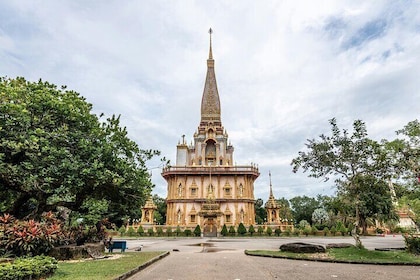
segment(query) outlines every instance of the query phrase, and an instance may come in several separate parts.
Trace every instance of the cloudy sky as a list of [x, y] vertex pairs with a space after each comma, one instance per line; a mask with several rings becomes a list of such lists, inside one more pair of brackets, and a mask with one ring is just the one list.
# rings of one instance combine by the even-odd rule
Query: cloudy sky
[[[328, 120], [335, 117], [340, 128], [350, 129], [353, 121], [358, 118], [366, 122], [370, 138], [378, 140], [395, 138], [395, 132], [410, 121], [420, 117], [420, 1], [320, 1], [74, 1], [20, 1], [0, 0], [0, 76], [22, 76], [31, 81], [44, 80], [77, 91], [93, 104], [95, 113], [119, 114], [131, 137], [143, 149], [158, 149], [165, 156], [175, 163], [176, 145], [183, 134], [190, 143], [200, 120], [201, 97], [203, 92], [209, 43], [208, 28], [213, 28], [213, 50], [216, 74], [222, 109], [222, 122], [235, 149], [235, 160], [238, 165], [258, 163], [261, 174], [255, 185], [255, 197], [267, 200], [269, 188], [269, 170], [271, 170], [274, 196], [290, 198], [298, 195], [335, 194], [333, 183], [306, 177], [305, 173], [292, 174], [290, 162], [304, 146], [305, 140], [330, 131]], [[149, 163], [156, 187], [154, 192], [166, 198], [166, 187], [156, 160]]]

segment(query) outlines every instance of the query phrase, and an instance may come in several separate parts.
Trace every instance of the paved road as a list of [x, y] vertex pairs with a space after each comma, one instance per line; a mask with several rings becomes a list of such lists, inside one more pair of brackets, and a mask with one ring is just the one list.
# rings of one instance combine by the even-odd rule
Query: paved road
[[[400, 279], [420, 279], [420, 267], [359, 265], [326, 263], [288, 260], [247, 256], [242, 252], [246, 249], [271, 249], [276, 250], [281, 244], [298, 241], [322, 244], [346, 242], [353, 243], [352, 238], [280, 238], [258, 239], [219, 239], [215, 238], [179, 239], [173, 238], [169, 239], [155, 239], [129, 240], [128, 245], [131, 251], [142, 246], [142, 251], [164, 250], [171, 251], [170, 255], [131, 277], [130, 280], [151, 279], [177, 280], [182, 279], [216, 279], [220, 280], [227, 279], [233, 280], [242, 279], [309, 279], [313, 280], [334, 278], [341, 279]], [[363, 238], [363, 242], [367, 249], [404, 247], [402, 236], [388, 236], [386, 237], [371, 237]]]

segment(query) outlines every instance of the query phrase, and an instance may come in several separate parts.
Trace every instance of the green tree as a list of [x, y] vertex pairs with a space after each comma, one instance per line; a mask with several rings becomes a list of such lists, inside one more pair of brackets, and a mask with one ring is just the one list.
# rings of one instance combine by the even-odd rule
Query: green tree
[[262, 226], [258, 226], [258, 229], [257, 230], [259, 235], [261, 236], [264, 232], [264, 228]]
[[201, 236], [201, 230], [200, 225], [197, 225], [194, 230], [194, 235], [197, 237]]
[[276, 236], [280, 236], [282, 232], [280, 228], [276, 228], [275, 231], [274, 230]]
[[123, 224], [119, 229], [118, 231], [120, 234], [120, 236], [124, 236], [126, 232], [126, 228]]
[[175, 233], [176, 231], [176, 236], [180, 236], [182, 232], [182, 231], [179, 225], [176, 227]]
[[130, 237], [134, 236], [136, 232], [132, 226], [130, 226], [127, 231], [127, 235]]
[[224, 224], [221, 231], [221, 235], [223, 236], [227, 236], [228, 233], [227, 226]]
[[267, 227], [266, 232], [267, 235], [270, 236], [271, 236], [273, 231], [272, 231], [271, 227]]
[[312, 214], [312, 222], [316, 224], [323, 225], [329, 222], [330, 219], [328, 214], [326, 210], [322, 208], [316, 208]]
[[156, 194], [154, 195], [153, 195], [152, 199], [154, 203], [157, 207], [156, 211], [154, 213], [154, 219], [155, 219], [157, 224], [161, 225], [165, 224], [166, 220], [166, 211], [167, 207], [166, 205], [166, 201], [164, 198], [160, 197]]
[[[330, 119], [331, 130], [331, 136], [321, 135], [319, 140], [312, 139], [307, 142], [306, 146], [308, 151], [300, 151], [298, 156], [292, 160], [293, 171], [297, 172], [301, 167], [304, 172], [309, 171], [309, 177], [322, 178], [326, 180], [333, 176], [337, 185], [341, 187], [342, 191], [354, 194], [353, 201], [355, 206], [356, 228], [363, 224], [364, 217], [360, 213], [361, 193], [360, 177], [373, 176], [383, 180], [390, 175], [387, 168], [382, 146], [374, 140], [369, 139], [365, 123], [360, 120], [353, 121], [353, 133], [350, 135], [346, 129], [341, 131], [338, 127], [335, 119]], [[356, 246], [363, 247], [355, 229], [353, 236], [355, 237]]]
[[240, 223], [238, 226], [237, 233], [238, 231], [238, 234], [242, 236], [246, 234], [247, 231], [243, 223]]
[[293, 217], [296, 222], [299, 222], [303, 220], [310, 221], [311, 221], [312, 217], [312, 213], [313, 213], [315, 209], [319, 208], [319, 202], [314, 198], [306, 196], [297, 196], [289, 200], [292, 206], [292, 211]]
[[142, 226], [141, 225], [137, 228], [137, 232], [139, 236], [143, 236], [144, 234], [144, 230]]
[[162, 227], [158, 227], [156, 231], [158, 236], [162, 236], [163, 235], [163, 231]]
[[250, 225], [248, 231], [252, 237], [255, 232], [255, 230], [253, 226], [253, 225]]
[[259, 224], [263, 224], [267, 217], [267, 215], [266, 211], [264, 207], [264, 201], [260, 198], [258, 198], [255, 203], [255, 215], [256, 223]]
[[167, 227], [166, 232], [166, 233], [168, 237], [172, 235], [172, 228], [171, 227]]
[[54, 211], [63, 206], [79, 216], [89, 214], [90, 203], [106, 201], [108, 206], [100, 211], [99, 216], [109, 217], [111, 221], [119, 220], [126, 215], [133, 217], [140, 215], [140, 208], [132, 205], [142, 205], [153, 187], [145, 163], [159, 152], [141, 150], [135, 142], [129, 139], [126, 127], [121, 127], [119, 117], [113, 116], [104, 120], [92, 113], [92, 106], [76, 92], [57, 87], [47, 82], [30, 82], [22, 78], [11, 79], [7, 78], [0, 78], [0, 194], [1, 198], [0, 211], [11, 213], [17, 218], [38, 217], [44, 212]]
[[231, 236], [235, 236], [236, 232], [234, 226], [232, 226], [234, 225], [230, 226], [229, 231], [229, 233]]
[[147, 232], [149, 235], [150, 236], [154, 236], [154, 232], [153, 228], [149, 228], [147, 231]]

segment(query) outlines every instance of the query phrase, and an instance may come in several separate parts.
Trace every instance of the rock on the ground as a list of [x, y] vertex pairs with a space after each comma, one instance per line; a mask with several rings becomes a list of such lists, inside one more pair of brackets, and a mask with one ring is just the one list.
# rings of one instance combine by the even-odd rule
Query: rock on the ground
[[295, 243], [290, 243], [284, 244], [280, 246], [280, 250], [283, 251], [297, 253], [322, 253], [326, 252], [326, 248], [324, 246], [320, 245], [305, 243], [297, 242]]

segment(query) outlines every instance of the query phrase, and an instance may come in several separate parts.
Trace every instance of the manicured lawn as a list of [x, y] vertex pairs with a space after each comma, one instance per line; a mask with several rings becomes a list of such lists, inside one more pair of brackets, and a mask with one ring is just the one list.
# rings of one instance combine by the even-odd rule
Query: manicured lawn
[[59, 262], [57, 272], [51, 277], [47, 279], [51, 280], [74, 280], [113, 279], [135, 268], [157, 256], [164, 252], [128, 252], [122, 254], [122, 257], [115, 259], [90, 260], [74, 262]]
[[354, 247], [348, 248], [327, 249], [327, 253], [321, 254], [322, 253], [312, 254], [294, 253], [277, 251], [257, 250], [248, 250], [245, 252], [249, 255], [257, 256], [274, 257], [309, 260], [325, 260], [349, 262], [380, 264], [405, 264], [409, 263], [414, 264], [420, 264], [420, 257], [403, 251], [390, 251], [386, 252], [380, 251], [373, 251], [365, 249], [358, 249]]

